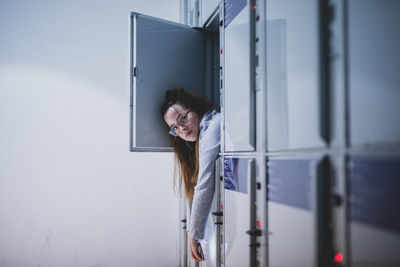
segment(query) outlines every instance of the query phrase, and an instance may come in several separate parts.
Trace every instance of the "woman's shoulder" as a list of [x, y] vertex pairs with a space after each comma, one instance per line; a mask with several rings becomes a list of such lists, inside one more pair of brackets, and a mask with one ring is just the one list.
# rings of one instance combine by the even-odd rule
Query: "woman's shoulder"
[[219, 124], [221, 119], [221, 114], [218, 112], [214, 110], [211, 110], [204, 115], [200, 123], [200, 131], [203, 130], [205, 130], [211, 125]]
[[207, 135], [212, 134], [210, 135], [215, 135], [219, 134], [220, 130], [220, 128], [221, 114], [218, 112], [214, 110], [207, 112], [203, 117], [200, 124], [200, 137], [207, 133]]

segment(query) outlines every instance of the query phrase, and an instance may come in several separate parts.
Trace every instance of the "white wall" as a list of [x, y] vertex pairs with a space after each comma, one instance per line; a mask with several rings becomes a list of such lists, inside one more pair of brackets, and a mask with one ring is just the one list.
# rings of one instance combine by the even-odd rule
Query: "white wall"
[[178, 198], [172, 194], [172, 153], [129, 153], [129, 14], [134, 11], [175, 21], [179, 21], [179, 0], [174, 0], [60, 1], [0, 0], [0, 267], [39, 267], [86, 266], [90, 267], [125, 266], [178, 266]]

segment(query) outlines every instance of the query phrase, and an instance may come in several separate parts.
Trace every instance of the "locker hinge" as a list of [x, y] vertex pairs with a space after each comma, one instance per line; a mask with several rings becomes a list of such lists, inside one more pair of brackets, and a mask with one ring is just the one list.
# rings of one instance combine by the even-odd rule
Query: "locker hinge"
[[223, 212], [221, 211], [215, 211], [217, 212], [213, 212], [212, 215], [217, 216], [223, 216]]
[[135, 77], [137, 76], [137, 67], [134, 67], [133, 70], [133, 75], [132, 73], [133, 77]]
[[251, 236], [261, 236], [262, 234], [261, 230], [259, 229], [254, 229], [252, 230], [247, 230], [249, 231], [245, 232]]
[[256, 248], [260, 247], [260, 243], [255, 243], [253, 244], [248, 245], [251, 247], [256, 247]]

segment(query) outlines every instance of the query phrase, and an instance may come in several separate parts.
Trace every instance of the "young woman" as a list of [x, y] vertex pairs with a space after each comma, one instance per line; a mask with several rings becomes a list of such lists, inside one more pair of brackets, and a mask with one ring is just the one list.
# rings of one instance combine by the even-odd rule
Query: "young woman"
[[214, 170], [215, 162], [220, 151], [220, 115], [203, 99], [188, 93], [179, 88], [167, 91], [165, 101], [161, 109], [162, 115], [169, 129], [169, 133], [173, 136], [172, 143], [180, 173], [179, 185], [183, 182], [185, 194], [188, 206], [187, 213], [187, 229], [191, 252], [192, 257], [198, 261], [204, 261], [199, 252], [199, 244], [198, 240], [204, 239], [205, 228], [212, 201], [215, 188], [215, 175]]

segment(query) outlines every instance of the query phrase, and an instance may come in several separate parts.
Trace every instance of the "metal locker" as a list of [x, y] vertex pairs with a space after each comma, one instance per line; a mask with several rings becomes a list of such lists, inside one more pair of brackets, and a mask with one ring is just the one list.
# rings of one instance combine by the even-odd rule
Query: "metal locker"
[[294, 149], [324, 147], [325, 143], [321, 134], [322, 128], [321, 117], [323, 106], [319, 98], [324, 92], [320, 86], [319, 28], [318, 5], [318, 0], [297, 1], [289, 0], [272, 0], [267, 2], [267, 27], [266, 31], [267, 45], [267, 119], [267, 151]]
[[165, 90], [181, 87], [204, 97], [203, 73], [204, 69], [204, 34], [188, 26], [132, 12], [131, 17], [131, 64], [130, 116], [130, 151], [172, 151], [167, 129], [160, 113], [160, 108], [165, 96]]
[[254, 167], [254, 163], [255, 159], [247, 158], [229, 157], [225, 157], [224, 162], [224, 185], [225, 189], [224, 193], [225, 197], [224, 202], [224, 219], [225, 231], [224, 235], [225, 239], [225, 266], [233, 266], [241, 267], [250, 265], [250, 261], [249, 244], [250, 246], [249, 236], [246, 232], [251, 229], [250, 220], [250, 216], [251, 208], [250, 203], [251, 199], [250, 192], [250, 186], [255, 174]]
[[399, 51], [400, 43], [400, 2], [396, 0], [353, 0], [348, 2], [347, 9], [348, 19], [348, 72], [350, 131], [350, 145], [364, 145], [374, 143], [400, 142], [400, 136], [400, 55]]
[[250, 83], [250, 10], [248, 1], [244, 0], [237, 1], [231, 0], [225, 0], [224, 9], [224, 45], [220, 52], [224, 57], [224, 63], [223, 67], [224, 77], [224, 84], [220, 84], [224, 89], [224, 128], [225, 152], [232, 152], [255, 151], [255, 146], [254, 91], [251, 90]]
[[267, 105], [268, 111], [274, 112], [267, 118], [267, 125], [268, 133], [267, 137], [269, 150], [287, 147], [289, 142], [288, 136], [289, 132], [288, 117], [287, 74], [287, 63], [286, 59], [287, 55], [286, 46], [286, 20], [282, 19], [275, 20], [268, 20], [267, 23], [267, 85]]
[[329, 190], [330, 184], [328, 159], [311, 158], [307, 159], [301, 158], [292, 158], [280, 159], [276, 158], [267, 160], [268, 190], [268, 214], [269, 248], [268, 254], [270, 267], [276, 267], [280, 266], [291, 267], [313, 267], [326, 266], [327, 262], [331, 260], [330, 235], [328, 228], [330, 221], [330, 197]]
[[348, 179], [350, 235], [351, 266], [356, 267], [367, 266], [371, 267], [386, 266], [400, 266], [400, 162], [400, 158], [388, 157], [389, 156], [379, 158], [368, 156], [350, 156], [348, 160]]

